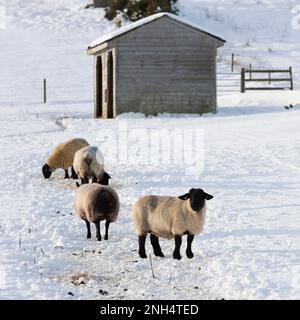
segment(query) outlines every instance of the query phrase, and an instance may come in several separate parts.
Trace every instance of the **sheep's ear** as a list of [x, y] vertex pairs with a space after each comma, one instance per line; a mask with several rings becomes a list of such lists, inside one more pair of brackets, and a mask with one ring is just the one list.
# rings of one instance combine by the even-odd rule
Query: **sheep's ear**
[[109, 179], [111, 179], [111, 176], [106, 172], [104, 172], [105, 176]]
[[111, 179], [111, 176], [106, 172], [104, 172], [104, 173], [101, 178], [101, 179], [97, 181], [99, 184], [105, 185], [109, 185], [109, 179]]
[[204, 198], [207, 200], [209, 200], [213, 199], [213, 196], [209, 194], [205, 193], [204, 192]]
[[178, 198], [182, 200], [186, 200], [190, 198], [190, 193], [186, 193], [186, 194], [179, 196]]

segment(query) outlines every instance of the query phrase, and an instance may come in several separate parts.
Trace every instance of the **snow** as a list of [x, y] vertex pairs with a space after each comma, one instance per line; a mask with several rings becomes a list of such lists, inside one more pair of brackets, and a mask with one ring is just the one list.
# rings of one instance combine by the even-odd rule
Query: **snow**
[[[154, 117], [146, 117], [142, 114], [123, 114], [112, 120], [92, 120], [92, 59], [86, 55], [86, 46], [102, 32], [106, 34], [117, 27], [103, 19], [103, 10], [83, 10], [84, 0], [33, 0], [29, 2], [16, 0], [7, 2], [6, 30], [0, 30], [1, 53], [0, 112], [0, 173], [1, 177], [0, 202], [0, 299], [7, 299], [300, 299], [300, 254], [298, 249], [300, 240], [299, 196], [300, 180], [300, 122], [299, 59], [300, 45], [298, 31], [290, 29], [292, 1], [245, 1], [202, 1], [190, 0], [181, 2], [181, 14], [189, 20], [215, 31], [222, 30], [228, 43], [219, 53], [218, 70], [229, 70], [229, 61], [232, 50], [236, 52], [239, 62], [238, 68], [251, 62], [258, 67], [285, 67], [293, 65], [296, 91], [231, 93], [218, 96], [219, 113], [202, 116], [165, 114]], [[85, 224], [74, 216], [73, 201], [76, 181], [63, 179], [63, 171], [57, 171], [49, 181], [42, 178], [41, 167], [55, 145], [72, 137], [81, 137], [100, 147], [105, 155], [107, 170], [112, 176], [112, 185], [120, 195], [121, 207], [119, 219], [111, 225], [109, 241], [96, 242], [94, 227], [91, 240], [85, 240]], [[195, 257], [191, 261], [184, 256], [185, 242], [182, 248], [183, 261], [172, 260], [173, 241], [161, 240], [161, 247], [166, 256], [163, 260], [152, 255], [155, 278], [153, 280], [149, 260], [140, 260], [137, 253], [137, 241], [130, 215], [131, 205], [143, 194], [181, 195], [190, 188], [199, 186], [215, 196], [208, 204], [207, 220], [204, 232], [196, 237], [193, 245]], [[173, 159], [155, 157], [158, 143], [169, 136], [178, 137]], [[200, 165], [197, 172], [186, 170], [192, 165], [185, 156], [195, 141], [193, 134], [200, 135], [199, 155]], [[42, 81], [46, 76], [48, 85], [48, 104], [42, 104]], [[275, 29], [269, 28], [273, 12], [276, 20]], [[259, 10], [264, 14], [269, 13], [263, 26]], [[235, 28], [242, 23], [243, 32]], [[148, 238], [147, 251], [152, 253]], [[284, 109], [292, 103], [293, 109]], [[241, 20], [240, 15], [242, 11], [246, 12]], [[127, 139], [123, 135], [127, 128]]]
[[214, 37], [216, 37], [221, 41], [226, 42], [219, 36], [213, 35], [213, 33], [211, 32], [206, 31], [201, 27], [195, 24], [194, 24], [187, 20], [181, 18], [176, 15], [164, 12], [154, 14], [145, 18], [139, 20], [133, 23], [127, 24], [126, 26], [122, 27], [95, 40], [90, 44], [89, 48], [92, 48], [105, 42], [113, 39], [128, 32], [138, 28], [144, 25], [166, 16], [174, 20], [187, 25], [198, 30]]

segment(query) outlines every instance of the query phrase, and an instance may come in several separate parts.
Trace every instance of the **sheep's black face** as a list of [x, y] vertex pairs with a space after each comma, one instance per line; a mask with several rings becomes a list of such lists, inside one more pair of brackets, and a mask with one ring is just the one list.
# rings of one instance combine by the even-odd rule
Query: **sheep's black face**
[[42, 167], [42, 171], [45, 179], [51, 178], [50, 177], [52, 173], [52, 170], [48, 164], [46, 164]]
[[180, 198], [178, 199], [185, 200], [189, 199], [190, 201], [191, 208], [195, 211], [199, 211], [202, 210], [205, 204], [205, 200], [210, 200], [214, 197], [213, 196], [206, 193], [201, 189], [191, 189], [190, 188], [189, 193], [178, 197]]
[[191, 208], [195, 211], [199, 211], [204, 207], [205, 203], [205, 199], [203, 190], [199, 189], [191, 189], [189, 193], [190, 193], [190, 202]]
[[109, 185], [109, 179], [111, 179], [110, 175], [107, 173], [105, 171], [98, 183], [104, 185]]

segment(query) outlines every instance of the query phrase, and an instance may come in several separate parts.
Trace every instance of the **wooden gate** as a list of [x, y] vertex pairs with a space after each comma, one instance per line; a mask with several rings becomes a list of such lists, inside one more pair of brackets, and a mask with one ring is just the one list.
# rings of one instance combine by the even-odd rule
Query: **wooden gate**
[[[249, 69], [241, 68], [241, 92], [243, 93], [249, 90], [287, 90], [285, 89], [294, 90], [293, 84], [293, 80], [292, 67], [288, 68], [290, 69], [284, 70], [267, 70]], [[266, 83], [270, 86], [265, 86], [246, 87], [250, 83]], [[285, 82], [289, 84], [287, 85], [275, 86], [271, 86], [273, 82], [274, 83], [282, 83]], [[275, 74], [281, 74], [284, 76], [278, 77], [274, 77]], [[268, 75], [264, 77], [263, 75]]]

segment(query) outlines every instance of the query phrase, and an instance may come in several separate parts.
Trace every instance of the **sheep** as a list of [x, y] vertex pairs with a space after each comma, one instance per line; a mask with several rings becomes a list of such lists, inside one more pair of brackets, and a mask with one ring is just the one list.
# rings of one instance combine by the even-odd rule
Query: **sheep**
[[[94, 146], [89, 146], [76, 151], [74, 158], [73, 165], [75, 172], [81, 180], [81, 184], [88, 183], [91, 177], [93, 183], [98, 183], [104, 185], [108, 185], [109, 183], [110, 175], [104, 171], [104, 160], [103, 155], [99, 148]], [[80, 185], [76, 182], [77, 186]]]
[[139, 239], [139, 256], [142, 258], [147, 258], [145, 247], [146, 236], [150, 232], [150, 239], [155, 255], [160, 257], [164, 257], [159, 242], [159, 237], [170, 239], [175, 237], [175, 248], [173, 254], [174, 259], [181, 259], [180, 249], [182, 242], [182, 236], [187, 234], [187, 246], [186, 253], [187, 257], [191, 259], [194, 255], [192, 251], [192, 244], [194, 236], [202, 232], [205, 220], [206, 206], [206, 200], [211, 200], [213, 196], [204, 192], [202, 189], [190, 189], [188, 193], [178, 197], [148, 195], [141, 198], [134, 204], [132, 211], [132, 216]]
[[63, 143], [58, 144], [49, 156], [46, 162], [42, 168], [42, 171], [45, 179], [50, 179], [51, 175], [55, 170], [60, 168], [65, 170], [65, 179], [69, 178], [68, 168], [71, 167], [72, 171], [72, 178], [77, 180], [77, 176], [74, 170], [73, 166], [73, 162], [74, 156], [76, 151], [84, 147], [89, 146], [89, 143], [84, 139], [79, 138], [75, 138], [67, 141]]
[[108, 240], [108, 231], [110, 223], [115, 221], [117, 218], [120, 206], [118, 196], [116, 192], [110, 187], [102, 185], [95, 183], [85, 184], [81, 186], [76, 190], [75, 197], [74, 205], [75, 211], [78, 216], [79, 217], [86, 222], [87, 232], [87, 239], [91, 238], [90, 223], [94, 223], [96, 227], [96, 236], [98, 241], [101, 241], [100, 225], [100, 221], [106, 220], [105, 227], [105, 233], [104, 240]]

